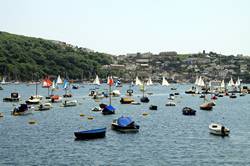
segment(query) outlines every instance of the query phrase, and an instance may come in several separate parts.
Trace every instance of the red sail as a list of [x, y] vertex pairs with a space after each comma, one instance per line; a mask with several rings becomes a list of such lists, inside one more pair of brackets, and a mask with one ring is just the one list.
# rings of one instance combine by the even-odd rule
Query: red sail
[[48, 79], [44, 79], [42, 85], [43, 88], [50, 88], [48, 87], [52, 86], [52, 81], [51, 81]]

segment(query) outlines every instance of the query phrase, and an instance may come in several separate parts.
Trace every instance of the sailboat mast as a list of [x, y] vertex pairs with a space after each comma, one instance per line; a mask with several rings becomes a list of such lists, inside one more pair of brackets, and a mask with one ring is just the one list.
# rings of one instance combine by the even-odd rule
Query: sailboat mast
[[111, 105], [111, 84], [109, 84], [109, 105]]
[[142, 89], [143, 93], [143, 98], [144, 96], [144, 84], [145, 84], [143, 80], [143, 84], [142, 87], [143, 85]]

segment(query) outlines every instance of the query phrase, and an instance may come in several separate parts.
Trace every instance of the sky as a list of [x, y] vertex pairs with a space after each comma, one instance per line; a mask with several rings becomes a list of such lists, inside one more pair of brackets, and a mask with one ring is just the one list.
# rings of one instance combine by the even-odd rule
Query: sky
[[0, 0], [0, 31], [5, 31], [11, 33], [54, 40], [64, 41], [71, 44], [92, 49], [96, 51], [108, 53], [116, 55], [129, 53], [144, 52], [148, 52], [157, 53], [167, 51], [176, 51], [179, 53], [195, 53], [204, 51], [208, 52], [211, 51], [227, 55], [238, 55], [236, 54], [250, 55], [250, 0]]

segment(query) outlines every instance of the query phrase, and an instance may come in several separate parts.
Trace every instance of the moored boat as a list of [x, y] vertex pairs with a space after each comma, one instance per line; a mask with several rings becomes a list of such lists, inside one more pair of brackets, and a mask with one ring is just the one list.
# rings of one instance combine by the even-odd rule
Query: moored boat
[[220, 124], [215, 123], [211, 123], [209, 126], [209, 130], [211, 134], [222, 136], [228, 136], [230, 132], [230, 130], [226, 127]]
[[40, 104], [38, 107], [37, 106], [35, 110], [38, 111], [43, 111], [50, 110], [52, 108], [52, 104], [50, 103], [42, 103], [44, 104]]
[[149, 109], [152, 110], [157, 110], [157, 106], [155, 105], [150, 105]]
[[104, 138], [106, 133], [106, 127], [102, 128], [94, 129], [90, 130], [86, 130], [74, 132], [74, 134], [77, 140], [95, 139], [98, 138]]
[[107, 105], [109, 106], [104, 107], [102, 111], [102, 114], [105, 115], [115, 114], [115, 108], [111, 105]]
[[164, 106], [176, 106], [176, 104], [175, 103], [170, 101], [171, 102], [169, 102]]
[[12, 112], [11, 110], [11, 115], [18, 116], [31, 114], [34, 109], [34, 107], [32, 106], [30, 106], [26, 104], [20, 104], [19, 106], [14, 108]]
[[65, 100], [62, 105], [64, 107], [68, 107], [77, 106], [77, 100]]
[[127, 97], [122, 97], [120, 101], [121, 104], [130, 104], [135, 101], [131, 98]]
[[212, 110], [213, 107], [211, 103], [204, 103], [200, 105], [200, 109], [203, 110], [209, 110], [207, 111]]
[[18, 102], [20, 99], [20, 95], [16, 92], [12, 92], [10, 97], [7, 97], [3, 98], [3, 101], [6, 102]]
[[138, 132], [140, 127], [139, 125], [138, 125], [133, 121], [132, 120], [130, 117], [123, 117], [123, 116], [119, 118], [114, 120], [113, 121], [111, 125], [112, 129], [117, 131], [124, 132]]
[[183, 115], [195, 115], [196, 114], [196, 110], [193, 109], [189, 107], [184, 107], [182, 110]]

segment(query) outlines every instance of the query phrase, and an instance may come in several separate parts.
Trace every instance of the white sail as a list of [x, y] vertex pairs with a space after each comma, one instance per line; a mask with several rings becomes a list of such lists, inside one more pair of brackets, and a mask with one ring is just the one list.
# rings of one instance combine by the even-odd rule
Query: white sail
[[63, 82], [61, 78], [60, 79], [60, 75], [58, 75], [56, 82], [56, 84], [62, 84]]
[[204, 80], [203, 80], [201, 76], [200, 75], [198, 82], [198, 84], [197, 85], [202, 87], [205, 86]]
[[1, 83], [2, 84], [6, 84], [5, 77], [3, 77]]
[[241, 82], [241, 81], [238, 76], [237, 82], [236, 80], [235, 86], [238, 86], [236, 87], [240, 86]]
[[220, 86], [221, 88], [225, 88], [225, 83], [223, 79]]
[[136, 78], [135, 85], [142, 85], [142, 82], [139, 80], [138, 75]]
[[93, 84], [98, 85], [100, 85], [100, 81], [98, 75], [96, 75], [96, 77], [93, 83]]
[[169, 86], [169, 84], [167, 80], [166, 80], [164, 76], [163, 77], [162, 82], [162, 86]]
[[198, 75], [197, 77], [196, 75], [195, 85], [198, 85], [199, 81]]
[[151, 79], [151, 78], [150, 76], [146, 84], [147, 85], [153, 85], [153, 83]]
[[230, 82], [229, 80], [228, 86], [234, 86], [235, 85], [233, 80], [231, 76]]

